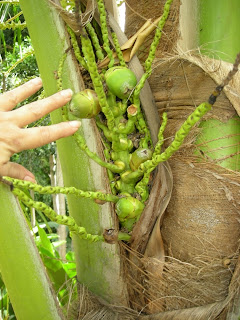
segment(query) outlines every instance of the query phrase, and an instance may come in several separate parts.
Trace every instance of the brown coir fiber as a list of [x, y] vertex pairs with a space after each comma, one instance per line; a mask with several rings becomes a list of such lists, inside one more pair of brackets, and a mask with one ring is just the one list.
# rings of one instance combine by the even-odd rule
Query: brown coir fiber
[[[206, 261], [205, 257], [200, 257], [196, 264], [187, 263], [167, 256], [164, 265], [164, 270], [161, 275], [147, 271], [149, 265], [162, 268], [158, 260], [138, 256], [139, 262], [137, 266], [129, 265], [126, 279], [131, 290], [130, 291], [130, 301], [132, 304], [132, 309], [119, 306], [110, 305], [105, 302], [100, 300], [79, 284], [79, 298], [72, 303], [71, 308], [67, 315], [67, 319], [96, 320], [138, 320], [177, 320], [194, 319], [198, 320], [215, 319], [227, 319], [228, 309], [234, 312], [235, 302], [238, 298], [239, 292], [239, 280], [240, 272], [238, 263], [228, 285], [229, 290], [225, 297], [211, 303], [204, 304], [205, 293], [209, 296], [213, 294], [210, 287], [205, 288], [206, 283], [203, 275], [208, 273], [208, 277], [216, 277], [215, 271], [218, 269], [220, 261]], [[212, 290], [216, 290], [216, 286], [212, 286]], [[141, 270], [139, 266], [140, 261], [142, 265]], [[191, 292], [192, 296], [188, 296]], [[136, 281], [136, 274], [138, 277]]]
[[[166, 255], [166, 260], [162, 276], [164, 280], [162, 300], [166, 296], [163, 311], [201, 307], [202, 314], [201, 319], [231, 319], [233, 304], [228, 304], [230, 297], [237, 296], [239, 279], [237, 263], [239, 255], [239, 242], [240, 176], [239, 172], [223, 169], [214, 161], [202, 154], [195, 156], [195, 151], [199, 149], [194, 143], [196, 138], [201, 132], [201, 128], [196, 128], [190, 134], [181, 150], [169, 161], [172, 171], [174, 184], [171, 198], [163, 219], [161, 229]], [[194, 108], [202, 102], [207, 100], [214, 87], [221, 82], [230, 66], [220, 62], [192, 56], [183, 58], [156, 61], [156, 68], [150, 81], [160, 116], [163, 111], [167, 111], [169, 120], [164, 136], [167, 145], [171, 141], [176, 131]], [[236, 83], [240, 80], [238, 74], [223, 94], [219, 98], [212, 111], [204, 119], [214, 118], [225, 122], [236, 115], [239, 107]], [[208, 311], [208, 306], [219, 304], [213, 313]], [[187, 319], [197, 319], [195, 314]], [[240, 162], [236, 154], [233, 160]], [[237, 124], [240, 128], [239, 118], [237, 117]], [[230, 99], [235, 105], [231, 104]]]
[[[183, 146], [169, 161], [173, 176], [173, 188], [170, 202], [165, 212], [161, 225], [161, 230], [165, 251], [165, 261], [135, 254], [139, 258], [131, 259], [128, 278], [131, 306], [140, 313], [142, 318], [151, 319], [236, 319], [239, 311], [239, 245], [240, 173], [220, 167], [217, 162], [198, 152], [197, 156], [198, 147], [195, 143], [196, 138], [201, 134], [201, 129], [196, 127], [188, 136]], [[155, 69], [150, 81], [150, 85], [154, 94], [160, 117], [164, 110], [168, 115], [168, 124], [164, 135], [166, 146], [171, 142], [176, 131], [195, 107], [207, 99], [217, 84], [221, 83], [229, 66], [220, 67], [222, 63], [208, 60], [204, 68], [200, 65], [198, 57], [191, 55], [188, 60], [185, 54], [184, 59], [180, 57], [155, 61]], [[236, 116], [239, 104], [235, 102], [235, 107], [229, 102], [239, 98], [235, 94], [237, 88], [233, 85], [239, 82], [235, 78], [225, 92], [219, 98], [212, 111], [204, 119], [215, 119], [225, 122]], [[219, 75], [218, 83], [214, 81], [210, 75]], [[234, 161], [239, 161], [235, 154]], [[236, 123], [240, 126], [239, 117]], [[130, 257], [134, 254], [130, 252]]]
[[[165, 0], [151, 1], [153, 0], [125, 0], [126, 8], [126, 26], [125, 33], [127, 36], [129, 38], [135, 34], [149, 18], [153, 22], [162, 15], [165, 2]], [[171, 7], [170, 13], [162, 34], [161, 41], [158, 48], [156, 55], [158, 58], [163, 57], [168, 53], [173, 53], [177, 41], [179, 37], [179, 16], [180, 0], [173, 0]], [[137, 55], [142, 64], [144, 63], [149, 53], [149, 48], [152, 42], [154, 35], [154, 31], [145, 39], [144, 43], [138, 52]]]

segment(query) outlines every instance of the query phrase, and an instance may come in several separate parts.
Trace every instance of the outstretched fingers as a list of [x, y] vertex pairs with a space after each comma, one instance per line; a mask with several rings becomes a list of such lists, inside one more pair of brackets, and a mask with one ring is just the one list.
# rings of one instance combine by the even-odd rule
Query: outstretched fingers
[[22, 133], [21, 134], [22, 138], [21, 140], [22, 142], [19, 148], [18, 152], [23, 150], [36, 148], [44, 145], [59, 139], [62, 138], [67, 137], [75, 133], [79, 128], [81, 124], [79, 121], [71, 121], [67, 122], [64, 122], [57, 124], [49, 126], [38, 127], [25, 129], [21, 129]]
[[25, 180], [33, 182], [36, 182], [34, 175], [31, 172], [21, 165], [17, 163], [9, 162], [7, 162], [7, 163], [0, 166], [0, 176], [8, 176], [17, 179]]
[[0, 140], [0, 176], [9, 176], [15, 178], [27, 180], [35, 182], [35, 178], [33, 174], [25, 168], [19, 164], [10, 162], [10, 158], [13, 154], [24, 150], [36, 148], [65, 137], [72, 135], [80, 128], [80, 121], [70, 121], [44, 127], [24, 128], [27, 125], [41, 118], [47, 114], [65, 105], [69, 102], [72, 96], [72, 90], [68, 89], [57, 93], [43, 100], [31, 103], [15, 110], [12, 110], [16, 105], [38, 91], [42, 86], [42, 82], [40, 78], [36, 78], [15, 89], [1, 95], [0, 96], [0, 125], [1, 129]]
[[61, 91], [49, 97], [39, 101], [31, 103], [15, 110], [11, 112], [9, 116], [15, 124], [19, 126], [19, 127], [23, 127], [41, 118], [47, 114], [63, 106], [68, 102], [69, 102], [72, 96], [72, 91], [71, 89], [68, 89]]
[[20, 86], [12, 90], [7, 92], [0, 95], [0, 111], [9, 111], [13, 109], [16, 105], [32, 95], [38, 91], [42, 86], [42, 80], [39, 78], [34, 78], [36, 79], [31, 80]]

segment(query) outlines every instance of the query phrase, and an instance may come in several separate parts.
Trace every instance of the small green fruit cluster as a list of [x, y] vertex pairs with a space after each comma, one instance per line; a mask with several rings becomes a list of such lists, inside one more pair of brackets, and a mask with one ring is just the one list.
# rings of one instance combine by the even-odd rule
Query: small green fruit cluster
[[125, 198], [121, 198], [116, 204], [116, 212], [118, 216], [120, 222], [122, 226], [126, 228], [129, 231], [131, 231], [134, 225], [139, 219], [142, 212], [144, 208], [144, 204], [137, 199], [133, 197], [130, 196]]

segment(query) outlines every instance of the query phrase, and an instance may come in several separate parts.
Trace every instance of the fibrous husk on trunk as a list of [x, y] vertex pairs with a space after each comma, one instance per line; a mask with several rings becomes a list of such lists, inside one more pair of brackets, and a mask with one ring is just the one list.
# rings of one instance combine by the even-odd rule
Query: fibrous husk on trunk
[[[174, 182], [172, 196], [163, 219], [161, 229], [166, 254], [164, 266], [159, 262], [159, 269], [163, 268], [162, 276], [153, 282], [156, 296], [155, 305], [160, 301], [158, 308], [161, 313], [161, 319], [227, 319], [232, 319], [234, 300], [237, 301], [239, 276], [238, 270], [239, 244], [239, 203], [240, 173], [219, 167], [218, 161], [198, 152], [199, 146], [195, 144], [195, 140], [201, 133], [201, 129], [196, 127], [189, 135], [183, 147], [169, 161], [172, 170]], [[165, 132], [166, 145], [170, 143], [176, 131], [190, 113], [194, 110], [195, 106], [206, 100], [215, 87], [221, 82], [230, 64], [192, 56], [184, 55], [184, 58], [178, 57], [166, 60], [156, 60], [154, 73], [150, 80], [150, 85], [153, 91], [160, 116], [163, 111], [167, 112], [169, 121]], [[226, 89], [226, 94], [222, 94], [211, 112], [206, 115], [205, 119], [213, 118], [225, 122], [237, 115], [239, 105], [236, 85], [240, 79], [238, 74]], [[239, 161], [236, 155], [231, 155], [234, 162]], [[236, 125], [240, 126], [239, 118], [236, 118]]]
[[[169, 162], [173, 175], [173, 190], [170, 202], [165, 213], [162, 218], [161, 233], [165, 249], [165, 261], [135, 254], [141, 262], [143, 268], [139, 271], [140, 262], [136, 263], [137, 276], [142, 282], [137, 282], [132, 270], [128, 280], [132, 289], [132, 306], [138, 310], [153, 314], [148, 319], [227, 319], [234, 319], [234, 305], [238, 299], [238, 287], [239, 275], [237, 262], [239, 254], [239, 195], [240, 177], [239, 173], [219, 167], [221, 159], [211, 160], [211, 151], [203, 153], [199, 152], [201, 146], [194, 143], [201, 134], [201, 129], [196, 127], [187, 138], [183, 147]], [[179, 36], [178, 27], [178, 19], [179, 1], [174, 1], [172, 7], [172, 15], [169, 20], [168, 31], [162, 37], [153, 68], [153, 73], [149, 81], [154, 95], [160, 118], [164, 110], [168, 115], [168, 124], [164, 134], [166, 145], [171, 142], [176, 131], [196, 106], [207, 100], [209, 96], [217, 85], [221, 83], [231, 68], [231, 64], [211, 59], [195, 53], [179, 53], [176, 48], [176, 42]], [[235, 117], [239, 111], [239, 95], [238, 91], [240, 78], [238, 73], [229, 85], [225, 87], [224, 92], [218, 99], [212, 111], [205, 116], [205, 120], [210, 119], [215, 119], [225, 123], [230, 119], [235, 119], [236, 126], [240, 127], [239, 118]], [[149, 4], [142, 1], [127, 0], [127, 20], [126, 33], [130, 36], [134, 34], [136, 26], [146, 19], [157, 17], [161, 12], [162, 5], [158, 2]], [[150, 41], [150, 37], [138, 54], [141, 61], [145, 60]], [[232, 168], [239, 167], [237, 156], [233, 154], [228, 157], [232, 159]], [[219, 140], [227, 138], [220, 135]], [[222, 129], [219, 124], [219, 133]]]
[[[196, 151], [199, 147], [195, 143], [196, 139], [201, 133], [201, 128], [196, 127], [189, 135], [183, 146], [170, 160], [174, 183], [171, 199], [166, 211], [160, 212], [160, 243], [156, 241], [152, 247], [156, 254], [149, 254], [148, 245], [136, 247], [123, 245], [123, 253], [122, 257], [125, 267], [124, 271], [128, 285], [131, 310], [120, 306], [111, 306], [98, 300], [99, 305], [88, 312], [85, 319], [101, 319], [100, 315], [105, 319], [164, 319], [202, 319], [238, 319], [240, 270], [239, 247], [239, 211], [240, 203], [239, 199], [240, 173], [220, 167], [217, 162]], [[216, 87], [216, 83], [208, 73], [209, 63], [202, 69], [198, 63], [193, 61], [193, 55], [168, 59], [155, 61], [155, 69], [150, 81], [160, 118], [163, 111], [168, 113], [168, 123], [164, 136], [167, 146], [181, 124], [197, 105], [207, 99], [212, 90]], [[236, 110], [227, 95], [235, 90], [232, 82], [227, 91], [220, 96], [212, 111], [204, 119], [214, 118], [225, 122], [236, 115]], [[164, 257], [157, 255], [157, 248], [162, 246], [162, 239], [165, 251]], [[159, 185], [159, 197], [164, 187]], [[151, 241], [155, 242], [153, 237], [149, 237]]]
[[[165, 2], [165, 0], [151, 1], [153, 0], [125, 0], [126, 8], [126, 23], [125, 32], [128, 38], [132, 37], [142, 26], [146, 21], [151, 20], [152, 24], [158, 18], [162, 15]], [[161, 39], [158, 49], [156, 53], [157, 58], [163, 57], [167, 54], [174, 52], [176, 44], [177, 39], [179, 38], [179, 14], [180, 0], [173, 0], [169, 16], [164, 28]], [[149, 48], [152, 42], [154, 35], [154, 31], [146, 38], [143, 44], [137, 54], [140, 61], [141, 61], [143, 64], [147, 57], [149, 52]]]

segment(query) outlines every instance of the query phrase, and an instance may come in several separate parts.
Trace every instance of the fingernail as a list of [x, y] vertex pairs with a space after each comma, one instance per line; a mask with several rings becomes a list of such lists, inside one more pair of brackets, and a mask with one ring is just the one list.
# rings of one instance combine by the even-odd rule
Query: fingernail
[[25, 182], [26, 181], [29, 181], [35, 183], [36, 183], [36, 182], [35, 178], [31, 177], [27, 175], [27, 176], [24, 177]]
[[71, 121], [69, 122], [70, 126], [72, 126], [74, 128], [79, 128], [81, 126], [81, 122], [79, 121], [74, 120], [76, 121]]
[[71, 98], [73, 94], [73, 91], [70, 89], [65, 89], [67, 90], [60, 91], [60, 94], [65, 98]]
[[42, 81], [40, 77], [38, 77], [32, 80], [31, 81], [32, 84], [37, 85], [42, 85]]

